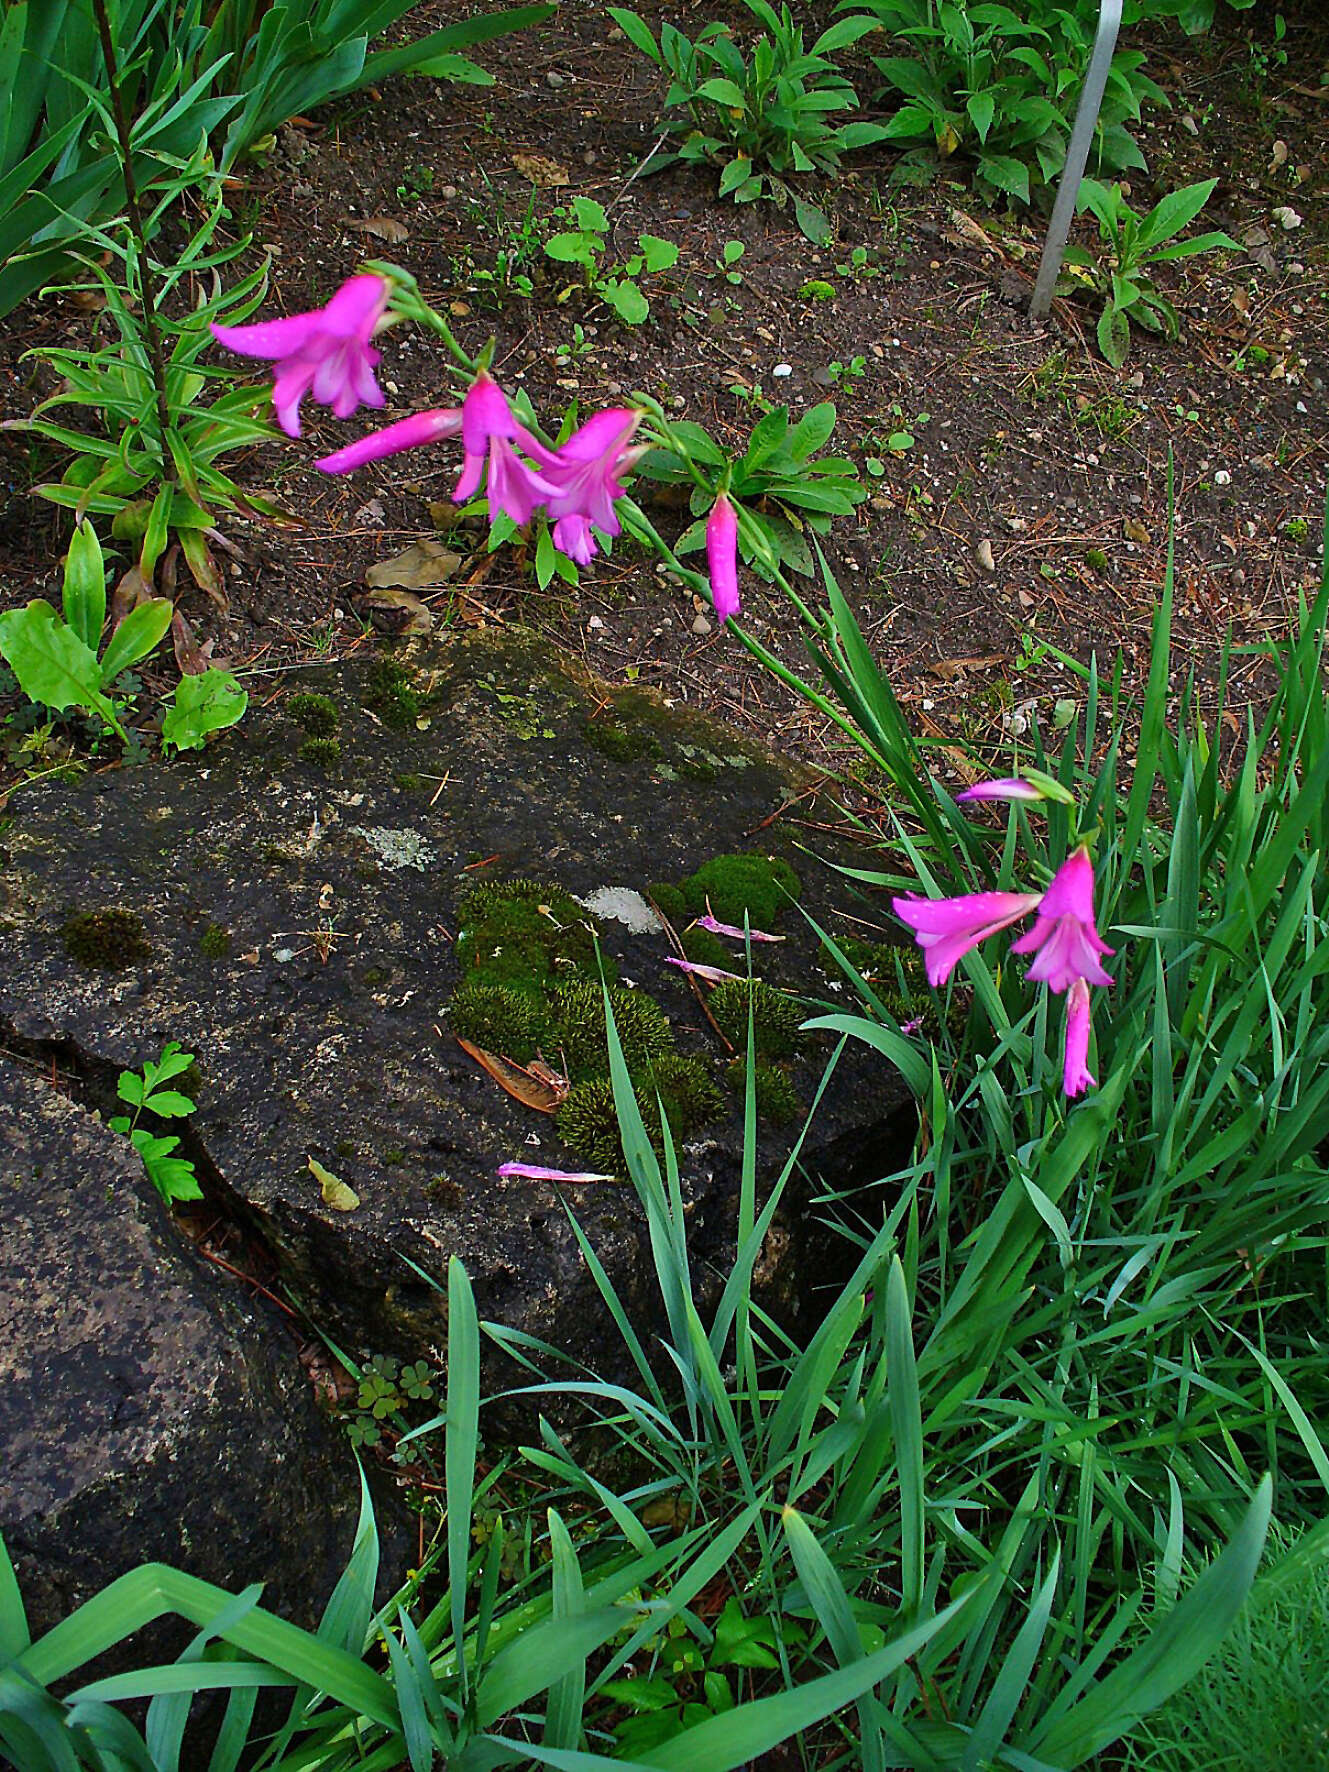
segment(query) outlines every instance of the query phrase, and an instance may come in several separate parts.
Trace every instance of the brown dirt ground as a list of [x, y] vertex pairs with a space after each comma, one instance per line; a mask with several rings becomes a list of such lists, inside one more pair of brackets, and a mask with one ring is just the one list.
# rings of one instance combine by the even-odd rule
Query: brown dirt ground
[[[697, 170], [633, 176], [655, 135], [663, 82], [588, 0], [567, 0], [549, 24], [477, 52], [496, 77], [490, 89], [405, 80], [282, 130], [276, 149], [235, 194], [235, 221], [276, 252], [268, 313], [321, 303], [365, 255], [405, 262], [473, 349], [495, 333], [497, 374], [552, 418], [575, 396], [584, 412], [643, 387], [739, 451], [764, 398], [802, 410], [828, 396], [829, 365], [863, 359], [863, 373], [829, 389], [841, 414], [832, 446], [872, 466], [869, 500], [831, 530], [830, 558], [886, 671], [926, 735], [979, 742], [1000, 763], [1012, 737], [1076, 686], [1041, 643], [1110, 661], [1119, 647], [1137, 678], [1166, 561], [1168, 452], [1175, 460], [1178, 635], [1183, 657], [1208, 675], [1226, 633], [1251, 643], [1285, 631], [1300, 591], [1315, 582], [1329, 448], [1329, 77], [1329, 25], [1290, 23], [1284, 67], [1260, 61], [1273, 33], [1264, 13], [1225, 16], [1207, 40], [1148, 34], [1149, 68], [1174, 101], [1140, 135], [1152, 172], [1134, 200], [1216, 172], [1221, 182], [1202, 221], [1248, 242], [1248, 250], [1174, 266], [1168, 290], [1185, 320], [1176, 344], [1136, 334], [1125, 371], [1112, 371], [1093, 350], [1094, 306], [1059, 302], [1045, 323], [1026, 316], [1042, 234], [1032, 222], [983, 211], [951, 167], [922, 189], [892, 183], [893, 157], [870, 150], [821, 198], [837, 224], [834, 245], [818, 252], [768, 203], [736, 208]], [[364, 571], [434, 529], [428, 509], [450, 493], [455, 451], [417, 452], [331, 482], [309, 463], [359, 430], [453, 398], [434, 342], [405, 331], [389, 335], [382, 370], [391, 406], [342, 426], [306, 402], [307, 439], [239, 464], [241, 481], [277, 488], [304, 526], [287, 532], [238, 523], [228, 613], [186, 592], [188, 618], [263, 695], [279, 692], [284, 667], [365, 644]], [[835, 769], [850, 759], [824, 721], [766, 676], [651, 562], [622, 548], [571, 592], [557, 581], [543, 594], [512, 550], [467, 564], [455, 585], [427, 594], [439, 622], [520, 620], [580, 652], [607, 679], [654, 684]], [[620, 252], [644, 229], [680, 244], [677, 267], [650, 282], [652, 321], [629, 329], [539, 251], [556, 207], [581, 191], [606, 205]], [[0, 607], [56, 590], [67, 517], [28, 498], [33, 462], [26, 442], [0, 438]], [[3, 413], [22, 416], [43, 384], [20, 350], [88, 336], [92, 322], [62, 298], [30, 301], [0, 328]], [[746, 574], [744, 620], [780, 655], [801, 661], [796, 617], [780, 593]], [[537, 190], [512, 160], [535, 153], [563, 166], [568, 185]], [[493, 281], [501, 251], [535, 282], [529, 299]], [[1259, 658], [1236, 659], [1235, 701], [1260, 698]], [[730, 287], [716, 263], [728, 240], [742, 240], [741, 283]], [[453, 8], [427, 0], [410, 21], [414, 31], [446, 22]], [[669, 14], [692, 33], [715, 11], [690, 4]], [[1292, 203], [1305, 225], [1284, 233], [1270, 211]], [[854, 246], [868, 249], [866, 275], [840, 275]], [[807, 278], [830, 282], [834, 300], [804, 299]], [[385, 217], [406, 231], [390, 246], [373, 235]], [[904, 427], [917, 441], [893, 454], [884, 439]], [[146, 682], [165, 689], [173, 671], [164, 663]], [[666, 531], [680, 518], [650, 506]]]

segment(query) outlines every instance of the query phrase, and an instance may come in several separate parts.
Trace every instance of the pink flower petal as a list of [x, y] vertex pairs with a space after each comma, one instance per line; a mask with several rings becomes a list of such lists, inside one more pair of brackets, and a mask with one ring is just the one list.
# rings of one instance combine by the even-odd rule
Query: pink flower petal
[[552, 536], [554, 546], [581, 566], [588, 565], [597, 553], [597, 545], [589, 522], [583, 516], [572, 514], [558, 518], [553, 527]]
[[1040, 895], [1027, 893], [989, 892], [931, 900], [908, 897], [891, 900], [897, 916], [916, 931], [916, 940], [924, 952], [928, 980], [935, 987], [945, 983], [961, 957], [992, 935], [1022, 918], [1040, 904]]
[[1088, 984], [1081, 978], [1074, 981], [1068, 990], [1064, 1052], [1063, 1089], [1068, 1098], [1076, 1098], [1091, 1087], [1097, 1087], [1097, 1080], [1087, 1069], [1087, 1060], [1091, 1021]]
[[1099, 938], [1093, 917], [1093, 865], [1086, 846], [1082, 845], [1061, 865], [1042, 900], [1033, 927], [1012, 943], [1012, 953], [1036, 955], [1027, 975], [1034, 982], [1046, 982], [1053, 993], [1066, 992], [1078, 978], [1102, 987], [1113, 983], [1098, 959], [1115, 951]]
[[957, 803], [985, 801], [1042, 801], [1045, 797], [1040, 789], [1022, 778], [999, 778], [978, 783], [956, 795]]
[[672, 965], [690, 975], [696, 976], [712, 983], [716, 983], [740, 979], [742, 975], [722, 969], [698, 963], [674, 956], [665, 956], [665, 963]]
[[419, 413], [372, 433], [317, 461], [315, 465], [327, 474], [345, 474], [369, 462], [457, 435], [461, 427], [461, 409], [441, 409]]
[[569, 1172], [543, 1166], [509, 1162], [500, 1166], [497, 1171], [498, 1176], [505, 1179], [511, 1178], [544, 1181], [567, 1184], [582, 1184], [612, 1181], [616, 1179], [613, 1175], [594, 1172]]
[[742, 940], [748, 937], [755, 942], [782, 942], [786, 940], [786, 936], [771, 934], [755, 929], [744, 930], [735, 926], [721, 922], [709, 913], [699, 917], [694, 920], [696, 926], [715, 934]]

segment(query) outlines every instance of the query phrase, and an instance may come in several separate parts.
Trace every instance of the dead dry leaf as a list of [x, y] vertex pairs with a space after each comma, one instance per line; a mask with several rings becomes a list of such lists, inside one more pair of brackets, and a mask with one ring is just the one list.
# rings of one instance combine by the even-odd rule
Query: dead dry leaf
[[455, 1035], [462, 1049], [511, 1096], [532, 1109], [549, 1114], [557, 1112], [568, 1092], [567, 1082], [542, 1066], [539, 1071], [525, 1069], [505, 1058], [488, 1052]]
[[461, 564], [461, 556], [431, 538], [423, 538], [396, 556], [373, 564], [365, 574], [366, 583], [374, 590], [393, 586], [414, 590], [433, 587], [445, 583], [455, 575]]
[[569, 185], [570, 179], [568, 169], [560, 163], [542, 154], [519, 152], [511, 155], [511, 164], [537, 188], [556, 188]]
[[201, 675], [208, 669], [210, 657], [215, 643], [213, 638], [200, 645], [186, 617], [180, 609], [176, 608], [173, 613], [171, 625], [172, 642], [175, 658], [182, 675]]
[[367, 610], [376, 629], [395, 636], [427, 635], [432, 631], [433, 619], [427, 607], [414, 593], [408, 590], [385, 586], [370, 590], [360, 601], [361, 608]]
[[986, 654], [940, 660], [926, 664], [927, 671], [945, 681], [950, 681], [971, 671], [985, 669], [1005, 664], [1007, 660], [1003, 654]]
[[386, 216], [374, 216], [359, 220], [350, 221], [347, 225], [354, 230], [367, 234], [391, 244], [398, 244], [409, 238], [409, 229], [403, 224], [394, 218]]

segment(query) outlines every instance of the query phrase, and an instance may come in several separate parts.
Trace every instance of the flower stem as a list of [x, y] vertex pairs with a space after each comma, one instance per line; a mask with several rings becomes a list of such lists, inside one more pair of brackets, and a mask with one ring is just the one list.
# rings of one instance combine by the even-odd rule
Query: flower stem
[[174, 484], [174, 467], [168, 444], [170, 421], [166, 371], [157, 319], [159, 299], [157, 284], [149, 253], [138, 191], [133, 169], [131, 133], [117, 72], [117, 55], [105, 0], [93, 0], [93, 9], [99, 33], [119, 151], [129, 225], [137, 250], [142, 332], [152, 375], [158, 424], [162, 478], [168, 483]]

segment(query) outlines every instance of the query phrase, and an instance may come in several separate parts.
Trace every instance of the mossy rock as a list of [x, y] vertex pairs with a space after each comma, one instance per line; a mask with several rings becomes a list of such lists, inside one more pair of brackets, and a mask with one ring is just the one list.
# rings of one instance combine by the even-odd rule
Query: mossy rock
[[[796, 1118], [802, 1109], [798, 1092], [788, 1072], [780, 1066], [758, 1059], [754, 1065], [755, 1102], [759, 1121], [782, 1127]], [[726, 1079], [741, 1096], [746, 1092], [747, 1060], [743, 1055], [736, 1055], [726, 1068]]]
[[312, 738], [330, 739], [337, 731], [341, 718], [335, 702], [329, 697], [322, 694], [304, 692], [290, 697], [285, 706], [285, 712]]

